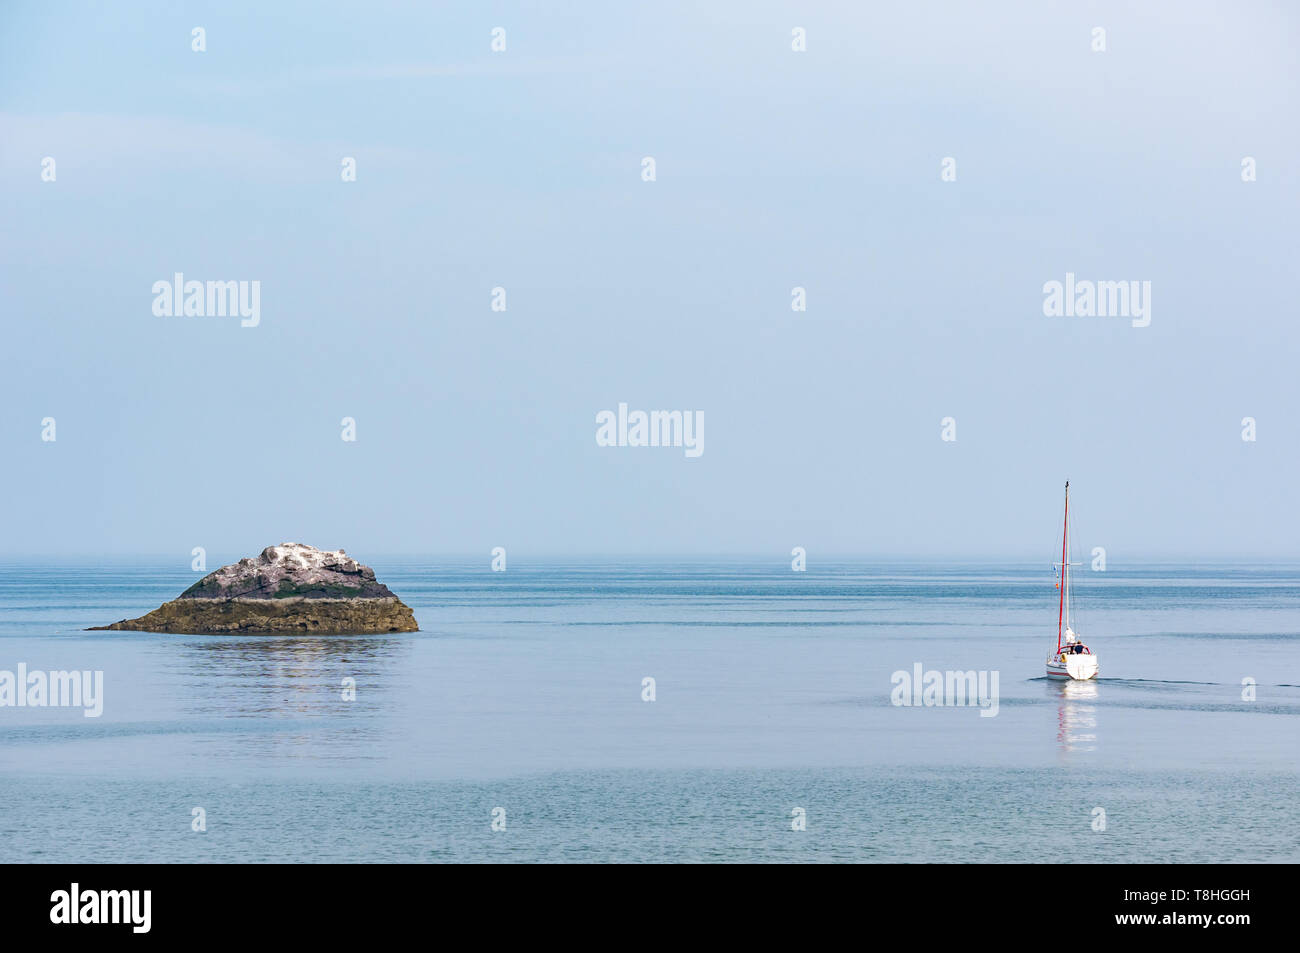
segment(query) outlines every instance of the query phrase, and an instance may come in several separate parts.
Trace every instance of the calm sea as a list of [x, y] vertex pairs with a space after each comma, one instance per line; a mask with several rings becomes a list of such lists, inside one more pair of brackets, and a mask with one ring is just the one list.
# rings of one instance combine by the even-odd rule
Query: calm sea
[[[513, 564], [505, 574], [441, 562], [367, 560], [415, 612], [421, 633], [378, 637], [174, 636], [81, 630], [151, 610], [195, 581], [192, 571], [148, 564], [0, 566], [0, 670], [102, 670], [103, 715], [86, 719], [80, 709], [0, 707], [0, 861], [1232, 861], [1297, 861], [1300, 852], [1300, 567], [1155, 566], [1080, 575], [1078, 626], [1101, 658], [1100, 681], [1060, 684], [1043, 678], [1043, 661], [1056, 636], [1056, 595], [1050, 566], [818, 565], [796, 574], [784, 563]], [[981, 717], [978, 706], [894, 706], [892, 673], [922, 669], [997, 673], [997, 715]]]

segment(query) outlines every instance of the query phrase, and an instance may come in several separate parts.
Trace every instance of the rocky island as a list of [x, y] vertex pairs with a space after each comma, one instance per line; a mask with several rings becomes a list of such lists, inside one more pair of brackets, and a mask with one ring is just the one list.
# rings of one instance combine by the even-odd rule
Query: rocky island
[[245, 558], [208, 574], [175, 599], [141, 617], [93, 628], [89, 631], [120, 630], [186, 634], [265, 633], [364, 634], [418, 631], [412, 610], [376, 579], [374, 571], [339, 551], [324, 551], [297, 542], [268, 547], [256, 558]]

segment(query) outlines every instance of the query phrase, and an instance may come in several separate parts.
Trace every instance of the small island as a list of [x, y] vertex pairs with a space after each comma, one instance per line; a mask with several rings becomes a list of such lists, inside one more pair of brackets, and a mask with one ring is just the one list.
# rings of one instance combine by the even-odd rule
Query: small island
[[376, 579], [374, 571], [346, 555], [343, 550], [324, 551], [299, 543], [285, 543], [265, 548], [258, 558], [246, 558], [210, 573], [173, 600], [139, 618], [93, 627], [87, 631], [121, 630], [181, 634], [266, 633], [361, 634], [419, 631], [412, 610]]

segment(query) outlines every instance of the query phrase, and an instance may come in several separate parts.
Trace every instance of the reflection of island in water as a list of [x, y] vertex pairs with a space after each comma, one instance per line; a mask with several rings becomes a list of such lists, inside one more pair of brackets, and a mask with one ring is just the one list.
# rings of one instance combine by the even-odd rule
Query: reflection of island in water
[[1097, 709], [1093, 703], [1098, 697], [1099, 687], [1095, 680], [1069, 680], [1055, 687], [1059, 689], [1057, 742], [1061, 751], [1091, 751], [1096, 749]]
[[180, 678], [179, 704], [191, 715], [216, 727], [216, 733], [204, 742], [206, 758], [261, 756], [276, 764], [286, 758], [325, 761], [370, 761], [383, 756], [380, 752], [391, 731], [391, 720], [406, 694], [403, 674], [414, 647], [409, 639], [390, 637], [333, 635], [324, 637], [213, 637], [169, 643]]
[[343, 701], [344, 679], [352, 679], [374, 697], [383, 692], [395, 673], [397, 660], [411, 651], [409, 640], [387, 637], [333, 635], [325, 637], [293, 637], [215, 638], [185, 643], [186, 673], [193, 691], [189, 698], [194, 712], [227, 715], [280, 713], [305, 715], [333, 713]]

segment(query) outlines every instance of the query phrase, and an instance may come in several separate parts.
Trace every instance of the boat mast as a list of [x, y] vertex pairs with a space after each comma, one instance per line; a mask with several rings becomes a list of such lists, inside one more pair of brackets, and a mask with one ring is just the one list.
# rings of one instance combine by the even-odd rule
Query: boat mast
[[1066, 519], [1064, 555], [1063, 559], [1065, 584], [1063, 588], [1064, 592], [1064, 627], [1068, 632], [1072, 627], [1072, 593], [1069, 576], [1070, 556], [1072, 550], [1070, 545], [1068, 519], [1068, 480], [1067, 482]]
[[1058, 612], [1058, 640], [1057, 653], [1060, 653], [1065, 617], [1066, 596], [1068, 584], [1068, 555], [1067, 551], [1068, 531], [1068, 491], [1069, 485], [1067, 480], [1065, 487], [1065, 513], [1063, 527], [1063, 545], [1061, 565], [1061, 591], [1060, 604]]

